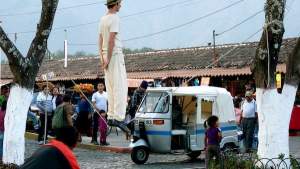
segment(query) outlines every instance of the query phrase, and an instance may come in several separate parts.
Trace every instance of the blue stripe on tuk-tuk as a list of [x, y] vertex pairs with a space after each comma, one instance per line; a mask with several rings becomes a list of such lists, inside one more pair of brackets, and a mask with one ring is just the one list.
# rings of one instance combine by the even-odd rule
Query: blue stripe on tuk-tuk
[[[157, 135], [164, 136], [168, 136], [172, 135], [171, 132], [172, 131], [159, 131], [147, 130], [146, 133], [148, 135]], [[228, 126], [224, 127], [221, 127], [221, 130], [224, 131], [229, 131], [236, 130], [237, 128], [237, 126]], [[199, 134], [203, 134], [205, 133], [205, 129], [198, 129], [200, 130], [196, 130], [196, 134], [198, 135]], [[138, 133], [139, 135], [139, 131], [135, 131], [137, 135]]]
[[[237, 126], [227, 126], [225, 127], [221, 127], [221, 131], [223, 132], [224, 131], [228, 131], [237, 130]], [[205, 129], [198, 129], [200, 130], [196, 130], [196, 134], [198, 135], [199, 134], [204, 134], [205, 133]]]
[[[166, 136], [170, 136], [171, 135], [171, 131], [159, 131], [147, 130], [146, 133], [148, 135], [157, 135]], [[135, 131], [136, 135], [137, 134], [141, 133], [139, 131]]]

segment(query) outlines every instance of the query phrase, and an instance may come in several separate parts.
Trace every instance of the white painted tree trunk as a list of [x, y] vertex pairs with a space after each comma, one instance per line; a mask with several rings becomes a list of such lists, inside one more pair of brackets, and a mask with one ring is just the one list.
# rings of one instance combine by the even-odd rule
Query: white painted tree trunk
[[23, 88], [18, 85], [14, 85], [11, 89], [9, 98], [7, 104], [7, 109], [5, 119], [5, 128], [3, 148], [3, 162], [6, 164], [11, 164], [11, 163], [15, 164], [20, 165], [24, 163], [25, 140], [24, 136], [25, 132], [27, 115], [29, 107], [33, 97], [33, 90], [28, 90], [30, 89]]
[[[279, 155], [284, 155], [284, 158], [289, 158], [289, 126], [291, 115], [292, 109], [294, 104], [297, 87], [285, 84], [282, 91], [282, 94], [279, 94], [276, 89], [264, 89], [258, 88], [256, 92], [258, 118], [259, 120], [259, 128], [258, 139], [259, 141], [257, 154], [260, 159], [265, 158], [270, 159], [275, 158], [279, 158]], [[280, 165], [282, 167], [286, 168], [285, 164], [283, 163], [280, 164], [281, 160], [275, 160], [275, 165]], [[264, 165], [274, 165], [274, 164], [266, 160], [263, 161]], [[288, 166], [291, 161], [287, 160], [285, 162]]]

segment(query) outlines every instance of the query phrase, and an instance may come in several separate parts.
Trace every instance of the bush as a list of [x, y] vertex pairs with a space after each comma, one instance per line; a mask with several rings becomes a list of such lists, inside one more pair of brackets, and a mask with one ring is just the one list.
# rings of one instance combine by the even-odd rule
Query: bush
[[[224, 153], [224, 151], [221, 155], [220, 164], [216, 164], [215, 160], [211, 162], [210, 163], [208, 167], [210, 169], [265, 169], [269, 168], [276, 169], [300, 169], [300, 159], [296, 159], [291, 156], [289, 158], [285, 158], [285, 155], [281, 155], [280, 154], [278, 158], [270, 159], [259, 159], [254, 151], [254, 153], [239, 154], [232, 152], [228, 152]], [[290, 160], [290, 164], [286, 164], [286, 160]]]
[[19, 167], [18, 166], [13, 164], [7, 165], [2, 163], [2, 161], [0, 161], [0, 169], [19, 169]]

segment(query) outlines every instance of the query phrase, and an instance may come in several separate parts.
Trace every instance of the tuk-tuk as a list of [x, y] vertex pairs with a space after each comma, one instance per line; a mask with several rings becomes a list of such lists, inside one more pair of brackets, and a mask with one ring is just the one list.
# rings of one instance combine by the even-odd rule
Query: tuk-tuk
[[231, 94], [226, 89], [214, 87], [202, 86], [196, 87], [166, 87], [152, 88], [148, 89], [136, 113], [134, 121], [134, 133], [130, 145], [132, 149], [131, 158], [137, 164], [144, 164], [148, 159], [150, 152], [155, 153], [183, 153], [192, 158], [197, 158], [205, 148], [204, 140], [205, 134], [205, 130], [204, 123], [210, 115], [215, 115], [219, 117], [220, 127], [223, 137], [220, 145], [221, 149], [233, 148], [238, 147], [239, 143], [238, 139], [233, 102]]

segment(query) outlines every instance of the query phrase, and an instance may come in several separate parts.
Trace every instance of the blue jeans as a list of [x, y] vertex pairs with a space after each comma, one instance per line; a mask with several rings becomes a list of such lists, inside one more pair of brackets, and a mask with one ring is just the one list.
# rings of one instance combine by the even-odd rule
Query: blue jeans
[[28, 115], [27, 117], [32, 120], [34, 126], [40, 125], [39, 124], [36, 114], [30, 111], [29, 110]]
[[0, 158], [2, 158], [3, 154], [3, 142], [4, 136], [4, 132], [0, 132]]
[[246, 151], [250, 151], [251, 150], [253, 145], [254, 135], [256, 119], [254, 118], [243, 118], [242, 121], [242, 126], [244, 137], [244, 143], [246, 150]]

